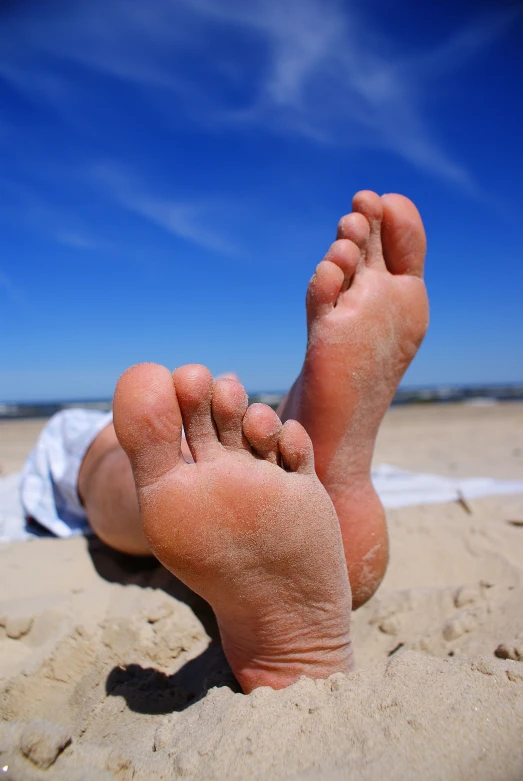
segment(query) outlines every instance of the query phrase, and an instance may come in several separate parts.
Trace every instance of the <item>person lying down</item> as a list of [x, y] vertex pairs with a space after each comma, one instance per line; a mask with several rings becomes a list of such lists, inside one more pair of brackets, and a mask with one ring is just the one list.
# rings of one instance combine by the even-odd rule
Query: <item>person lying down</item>
[[63, 411], [49, 421], [26, 464], [22, 484], [22, 501], [26, 514], [62, 536], [78, 531], [86, 521], [103, 541], [118, 551], [139, 555], [153, 553], [165, 567], [208, 602], [216, 614], [224, 652], [245, 694], [260, 686], [284, 688], [303, 675], [318, 679], [353, 669], [350, 623], [351, 611], [368, 601], [382, 581], [389, 557], [385, 513], [370, 481], [370, 466], [378, 428], [401, 379], [421, 343], [428, 324], [428, 302], [422, 274], [427, 240], [416, 206], [404, 196], [363, 191], [354, 196], [352, 212], [339, 221], [337, 237], [314, 272], [307, 291], [308, 340], [302, 370], [277, 412], [262, 404], [248, 406], [247, 395], [234, 375], [214, 380], [206, 367], [194, 364], [171, 371], [156, 364], [141, 364], [128, 369], [118, 381], [114, 398], [114, 416], [76, 410]]

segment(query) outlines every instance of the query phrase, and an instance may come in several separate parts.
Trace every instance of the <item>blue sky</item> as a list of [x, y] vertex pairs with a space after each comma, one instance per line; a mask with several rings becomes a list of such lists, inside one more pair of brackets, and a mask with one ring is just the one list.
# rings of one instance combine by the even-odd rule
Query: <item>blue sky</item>
[[422, 3], [411, 0], [353, 2], [330, 0], [70, 0], [4, 0], [0, 13], [0, 323], [0, 400], [109, 397], [119, 374], [132, 363], [150, 359], [172, 367], [195, 360], [215, 371], [237, 370], [249, 390], [286, 388], [299, 370], [305, 341], [304, 296], [308, 279], [333, 238], [338, 218], [350, 209], [352, 194], [361, 188], [404, 193], [418, 203], [429, 237], [427, 279], [432, 306], [431, 328], [420, 353], [405, 378], [404, 385], [523, 380], [523, 144], [523, 53], [523, 16], [520, 3], [458, 0]]

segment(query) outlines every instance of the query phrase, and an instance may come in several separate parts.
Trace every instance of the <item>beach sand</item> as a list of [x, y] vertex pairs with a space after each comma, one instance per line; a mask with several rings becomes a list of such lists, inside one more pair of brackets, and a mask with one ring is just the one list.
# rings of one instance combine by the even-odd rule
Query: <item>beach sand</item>
[[[377, 595], [353, 616], [353, 632], [357, 669], [351, 676], [337, 675], [325, 681], [302, 680], [285, 690], [259, 689], [247, 697], [238, 692], [216, 640], [216, 629], [210, 608], [151, 560], [138, 560], [114, 553], [96, 539], [46, 540], [0, 545], [0, 776], [18, 781], [33, 779], [152, 781], [163, 779], [377, 779], [521, 781], [523, 772], [523, 494], [388, 511], [392, 561]], [[523, 479], [523, 404], [514, 403], [489, 406], [455, 405], [394, 408], [387, 415], [377, 445], [375, 462], [453, 476], [477, 476]], [[44, 421], [8, 421], [0, 424], [0, 459], [4, 475], [19, 468]]]

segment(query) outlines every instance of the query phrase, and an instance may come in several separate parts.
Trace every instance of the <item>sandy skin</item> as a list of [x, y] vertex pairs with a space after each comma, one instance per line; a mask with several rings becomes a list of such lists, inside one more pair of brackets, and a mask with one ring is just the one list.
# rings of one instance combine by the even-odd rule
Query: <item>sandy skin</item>
[[[351, 595], [339, 525], [331, 500], [315, 474], [312, 444], [301, 424], [291, 420], [283, 426], [275, 413], [264, 405], [252, 405], [247, 411], [247, 397], [240, 383], [231, 379], [212, 380], [210, 372], [199, 364], [182, 367], [173, 373], [155, 364], [143, 364], [129, 369], [118, 382], [114, 403], [114, 424], [120, 442], [131, 461], [145, 534], [153, 552], [164, 566], [210, 603], [216, 615], [225, 653], [235, 675], [246, 694], [258, 686], [284, 688], [304, 674], [317, 679], [352, 670], [353, 660], [350, 636]], [[181, 452], [182, 422], [194, 463], [188, 464]]]
[[388, 559], [388, 542], [384, 511], [370, 481], [371, 460], [379, 426], [401, 379], [421, 344], [428, 325], [428, 302], [423, 276], [426, 241], [422, 220], [414, 204], [404, 196], [392, 194], [380, 197], [375, 193], [363, 190], [353, 198], [353, 212], [340, 219], [337, 239], [315, 271], [307, 292], [308, 343], [302, 370], [278, 412], [282, 420], [295, 419], [302, 423], [313, 441], [317, 474], [331, 497], [340, 521], [355, 608], [367, 601], [376, 590], [384, 575]]
[[[285, 424], [267, 407], [258, 404], [247, 409], [247, 396], [236, 378], [223, 378], [214, 383], [208, 370], [198, 365], [184, 366], [173, 373], [152, 363], [133, 367], [123, 375], [116, 390], [114, 427], [120, 443], [131, 462], [145, 538], [155, 555], [167, 568], [208, 601], [215, 610], [226, 655], [245, 692], [264, 685], [282, 689], [303, 674], [318, 678], [352, 669], [352, 652], [349, 634], [351, 593], [346, 570], [351, 579], [354, 608], [366, 602], [381, 582], [389, 555], [384, 512], [370, 482], [370, 464], [378, 428], [399, 382], [422, 341], [428, 322], [428, 304], [422, 276], [426, 236], [416, 207], [403, 196], [361, 192], [354, 197], [353, 212], [340, 220], [338, 238], [317, 268], [307, 293], [308, 343], [302, 371], [279, 412]], [[182, 424], [188, 441], [182, 441]]]

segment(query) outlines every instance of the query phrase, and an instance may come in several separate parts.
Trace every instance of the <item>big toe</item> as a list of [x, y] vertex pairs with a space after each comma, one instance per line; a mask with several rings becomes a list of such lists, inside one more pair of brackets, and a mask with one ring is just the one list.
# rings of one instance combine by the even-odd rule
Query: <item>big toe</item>
[[389, 271], [394, 274], [407, 274], [422, 277], [426, 250], [426, 235], [421, 217], [415, 205], [407, 198], [398, 194], [388, 194], [381, 197], [383, 205], [382, 240], [384, 258]]
[[182, 419], [171, 374], [167, 368], [156, 364], [146, 363], [131, 367], [119, 378], [114, 397], [114, 424], [116, 433], [120, 443], [130, 459], [136, 484], [138, 488], [154, 483], [168, 471], [184, 463], [180, 448], [182, 429]]

